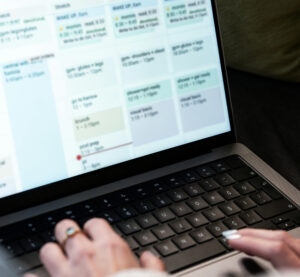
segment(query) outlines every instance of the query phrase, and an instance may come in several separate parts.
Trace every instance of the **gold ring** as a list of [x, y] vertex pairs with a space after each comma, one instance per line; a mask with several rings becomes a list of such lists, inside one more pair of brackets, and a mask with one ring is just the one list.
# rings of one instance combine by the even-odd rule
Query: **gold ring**
[[66, 231], [65, 233], [66, 235], [65, 239], [63, 240], [61, 244], [62, 248], [64, 248], [66, 243], [69, 239], [74, 237], [79, 234], [85, 234], [81, 230], [74, 227], [69, 227]]

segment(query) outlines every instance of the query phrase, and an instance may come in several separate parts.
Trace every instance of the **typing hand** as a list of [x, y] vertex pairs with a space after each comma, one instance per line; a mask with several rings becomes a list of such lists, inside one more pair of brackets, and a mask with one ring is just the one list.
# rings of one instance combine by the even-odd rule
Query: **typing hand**
[[164, 265], [160, 260], [149, 252], [145, 252], [138, 261], [124, 240], [116, 234], [107, 222], [101, 219], [92, 219], [86, 223], [82, 232], [77, 224], [71, 220], [63, 220], [55, 227], [55, 236], [60, 245], [53, 243], [46, 244], [40, 251], [40, 258], [51, 277], [57, 277], [61, 276], [68, 277], [104, 277], [126, 269], [143, 268], [160, 271], [164, 271]]
[[282, 231], [272, 231], [252, 229], [242, 229], [244, 230], [229, 232], [225, 232], [225, 236], [229, 241], [230, 245], [237, 250], [244, 252], [249, 255], [253, 256], [257, 256], [267, 260], [271, 262], [275, 268], [282, 270], [287, 269], [300, 269], [300, 240], [293, 237], [286, 232]]

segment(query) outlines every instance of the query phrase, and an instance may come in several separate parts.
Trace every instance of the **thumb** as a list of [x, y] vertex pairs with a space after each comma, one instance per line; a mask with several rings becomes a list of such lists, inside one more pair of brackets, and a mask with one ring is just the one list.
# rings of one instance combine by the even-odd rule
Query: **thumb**
[[39, 277], [33, 274], [25, 274], [24, 277]]
[[155, 255], [148, 251], [146, 251], [141, 255], [140, 260], [141, 266], [146, 269], [161, 271], [165, 271], [165, 267], [163, 262], [157, 257]]

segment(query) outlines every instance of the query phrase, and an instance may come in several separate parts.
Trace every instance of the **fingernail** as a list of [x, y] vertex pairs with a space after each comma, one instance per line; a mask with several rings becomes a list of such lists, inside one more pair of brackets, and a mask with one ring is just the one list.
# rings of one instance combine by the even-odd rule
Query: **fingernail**
[[240, 236], [242, 235], [237, 234], [233, 234], [233, 235], [226, 236], [226, 239], [229, 240], [236, 240], [242, 237]]
[[237, 233], [237, 230], [230, 230], [222, 232], [222, 235], [225, 237], [227, 237], [236, 233]]

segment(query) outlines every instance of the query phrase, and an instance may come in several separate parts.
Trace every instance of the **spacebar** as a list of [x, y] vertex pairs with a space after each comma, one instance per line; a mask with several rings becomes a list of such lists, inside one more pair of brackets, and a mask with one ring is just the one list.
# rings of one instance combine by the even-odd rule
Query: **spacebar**
[[171, 273], [180, 270], [198, 263], [221, 254], [227, 250], [216, 240], [214, 240], [198, 245], [197, 246], [176, 254], [163, 259], [165, 263], [167, 271]]

